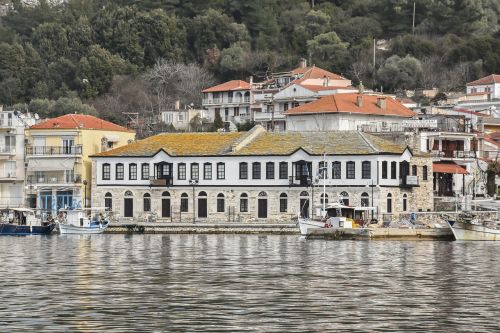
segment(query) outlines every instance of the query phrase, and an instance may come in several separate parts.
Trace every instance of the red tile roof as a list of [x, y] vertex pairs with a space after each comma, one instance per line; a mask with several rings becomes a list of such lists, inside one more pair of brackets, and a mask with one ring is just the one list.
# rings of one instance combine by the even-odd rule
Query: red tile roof
[[244, 81], [240, 80], [232, 80], [227, 82], [226, 82], [206, 89], [202, 91], [203, 93], [212, 92], [234, 91], [239, 90], [249, 90], [250, 88], [250, 84]]
[[[385, 108], [380, 108], [377, 104], [377, 100], [381, 96], [371, 95], [366, 95], [354, 93], [344, 93], [342, 94], [328, 95], [317, 100], [288, 110], [285, 114], [292, 115], [297, 114], [334, 113], [345, 112], [362, 114], [383, 115], [391, 115], [405, 117], [412, 117], [416, 114], [401, 104], [401, 103], [391, 98], [383, 97], [386, 102]], [[357, 105], [357, 100], [358, 96], [362, 96], [362, 105], [361, 107]]]
[[484, 85], [496, 83], [500, 83], [500, 75], [496, 74], [492, 74], [487, 76], [471, 82], [467, 83], [467, 86], [482, 85]]
[[99, 118], [90, 115], [76, 114], [67, 114], [62, 116], [54, 118], [49, 119], [41, 122], [30, 127], [32, 129], [75, 129], [98, 130], [114, 131], [129, 132], [134, 132], [121, 126]]
[[479, 112], [473, 111], [468, 109], [460, 108], [456, 108], [458, 109], [454, 109], [451, 111], [455, 112], [472, 115], [480, 117], [490, 117], [490, 116], [483, 114]]
[[300, 67], [295, 69], [291, 71], [293, 75], [298, 75], [303, 74], [303, 76], [299, 79], [293, 82], [297, 83], [301, 82], [307, 79], [320, 79], [326, 77], [327, 77], [334, 80], [344, 80], [346, 79], [341, 76], [337, 74], [336, 74], [315, 66], [311, 66], [313, 67], [303, 67], [305, 68]]
[[497, 132], [494, 132], [489, 135], [492, 139], [496, 140], [500, 140], [500, 131], [495, 131]]
[[463, 174], [468, 174], [467, 170], [460, 166], [452, 162], [440, 162], [438, 163], [433, 163], [433, 172], [440, 173]]

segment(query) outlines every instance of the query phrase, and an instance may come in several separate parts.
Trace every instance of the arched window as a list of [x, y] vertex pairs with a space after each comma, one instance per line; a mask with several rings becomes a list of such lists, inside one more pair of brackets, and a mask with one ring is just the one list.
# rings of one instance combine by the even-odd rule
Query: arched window
[[204, 191], [202, 191], [198, 193], [198, 196], [201, 197], [206, 197], [207, 195], [208, 194]]
[[323, 203], [327, 204], [328, 202], [328, 194], [324, 193], [322, 193], [321, 196], [320, 200], [320, 204], [324, 204]]
[[248, 212], [248, 195], [246, 193], [242, 193], [240, 196], [240, 212]]
[[302, 191], [300, 194], [301, 197], [308, 197], [309, 195], [310, 194], [306, 191]]
[[188, 195], [187, 193], [183, 193], [181, 194], [180, 207], [180, 211], [183, 212], [188, 212]]
[[286, 193], [281, 193], [280, 196], [280, 212], [284, 212], [283, 213], [287, 212], [287, 208], [288, 198]]
[[112, 209], [112, 194], [109, 192], [107, 192], [104, 197], [104, 205], [106, 208], [106, 209], [111, 211]]
[[349, 194], [347, 192], [343, 191], [340, 194], [340, 201], [343, 205], [348, 206], [349, 206]]
[[361, 194], [361, 206], [364, 207], [369, 207], [370, 205], [369, 201], [369, 197], [368, 193], [365, 192]]
[[144, 212], [150, 212], [151, 210], [151, 195], [149, 193], [145, 193], [143, 196], [143, 208]]
[[267, 195], [267, 193], [263, 191], [262, 191], [257, 195], [260, 197], [266, 197]]
[[225, 210], [225, 201], [224, 194], [220, 193], [217, 196], [217, 212], [224, 212]]
[[403, 197], [402, 208], [403, 208], [402, 210], [406, 212], [407, 210], [407, 194], [404, 194]]
[[133, 193], [129, 190], [127, 190], [124, 195], [126, 197], [132, 197], [133, 195]]
[[162, 197], [170, 197], [170, 193], [168, 191], [164, 191], [163, 193], [162, 191]]
[[387, 195], [387, 213], [392, 213], [392, 195], [393, 194], [389, 193]]

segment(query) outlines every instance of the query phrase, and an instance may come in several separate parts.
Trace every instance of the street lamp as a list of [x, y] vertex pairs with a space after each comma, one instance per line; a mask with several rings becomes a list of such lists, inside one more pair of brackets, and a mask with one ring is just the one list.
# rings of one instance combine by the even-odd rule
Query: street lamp
[[86, 191], [87, 193], [86, 188], [88, 183], [87, 180], [83, 180], [84, 190], [83, 203], [83, 207], [86, 208]]
[[195, 203], [195, 186], [199, 184], [198, 179], [191, 179], [190, 178], [189, 183], [193, 188], [193, 199], [192, 197], [193, 205], [193, 223], [195, 223], [196, 211], [195, 213], [196, 208]]

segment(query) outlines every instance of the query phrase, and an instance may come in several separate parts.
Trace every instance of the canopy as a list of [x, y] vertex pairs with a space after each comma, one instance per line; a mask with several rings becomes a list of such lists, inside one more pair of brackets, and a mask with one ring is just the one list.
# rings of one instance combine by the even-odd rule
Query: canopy
[[28, 164], [27, 171], [53, 171], [70, 170], [74, 170], [75, 159], [66, 159], [62, 160], [54, 159], [29, 159]]
[[438, 173], [461, 174], [468, 174], [467, 170], [460, 166], [452, 162], [448, 162], [446, 163], [433, 163], [433, 172]]

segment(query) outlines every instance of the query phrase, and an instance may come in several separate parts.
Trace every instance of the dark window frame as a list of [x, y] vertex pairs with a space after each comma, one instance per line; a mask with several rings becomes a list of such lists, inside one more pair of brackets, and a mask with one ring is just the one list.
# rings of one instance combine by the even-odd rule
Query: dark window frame
[[150, 167], [149, 163], [142, 163], [141, 166], [141, 179], [144, 180], [148, 180], [150, 176]]
[[209, 162], [205, 162], [203, 166], [204, 179], [207, 180], [212, 180], [212, 163]]
[[129, 180], [137, 180], [137, 164], [135, 163], [130, 163], [129, 166]]
[[[190, 166], [190, 178], [194, 180], [199, 180], [199, 163], [191, 163]], [[196, 169], [196, 172], [192, 172], [195, 171]]]
[[397, 179], [397, 162], [393, 161], [391, 163], [391, 179]]
[[422, 171], [423, 180], [426, 181], [428, 180], [428, 168], [425, 164], [425, 166], [423, 166]]
[[355, 179], [355, 162], [353, 161], [350, 161], [346, 162], [346, 179]]
[[111, 165], [108, 163], [104, 163], [102, 166], [102, 179], [105, 180], [110, 180], [111, 178]]
[[371, 161], [363, 161], [362, 164], [362, 179], [371, 179]]
[[180, 212], [188, 212], [189, 210], [189, 197], [187, 193], [183, 193], [181, 194], [180, 205]]
[[221, 193], [220, 192], [217, 196], [217, 201], [216, 203], [217, 207], [217, 212], [221, 213], [225, 212], [225, 198], [223, 194]]
[[151, 195], [149, 193], [145, 193], [143, 196], [143, 211], [146, 212], [151, 212]]
[[[122, 163], [117, 163], [115, 166], [115, 179], [118, 180], [124, 180], [124, 164]], [[122, 170], [119, 170], [119, 166], [120, 168]]]
[[332, 164], [332, 179], [341, 179], [342, 171], [342, 165], [340, 161], [334, 161]]
[[253, 162], [252, 165], [252, 179], [261, 179], [261, 163], [259, 162]]
[[275, 179], [275, 163], [273, 162], [266, 162], [266, 179]]
[[286, 213], [288, 210], [288, 197], [286, 193], [281, 193], [280, 196], [279, 201], [280, 199], [279, 205], [280, 213]]
[[388, 162], [386, 161], [382, 161], [382, 179], [388, 179]]
[[225, 163], [223, 162], [218, 162], [216, 166], [217, 170], [217, 179], [220, 180], [224, 180], [225, 178]]
[[279, 165], [279, 179], [288, 179], [288, 162], [280, 162]]
[[179, 163], [177, 166], [178, 180], [186, 180], [187, 172], [186, 163]]
[[246, 162], [240, 162], [239, 165], [239, 179], [248, 179], [248, 163]]

